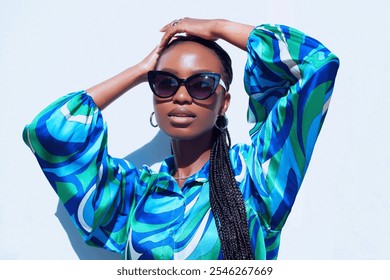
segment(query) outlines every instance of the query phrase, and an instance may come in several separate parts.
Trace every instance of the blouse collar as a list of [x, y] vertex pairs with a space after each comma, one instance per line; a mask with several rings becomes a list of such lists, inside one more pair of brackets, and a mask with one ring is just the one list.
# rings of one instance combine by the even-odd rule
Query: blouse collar
[[[168, 176], [170, 180], [176, 181], [173, 177], [175, 170], [174, 158], [173, 156], [169, 156], [163, 160], [157, 173], [162, 175], [167, 179]], [[203, 167], [196, 173], [190, 176], [186, 181], [185, 185], [192, 183], [190, 182], [195, 182], [204, 183], [208, 181], [209, 167], [209, 161], [207, 161]]]

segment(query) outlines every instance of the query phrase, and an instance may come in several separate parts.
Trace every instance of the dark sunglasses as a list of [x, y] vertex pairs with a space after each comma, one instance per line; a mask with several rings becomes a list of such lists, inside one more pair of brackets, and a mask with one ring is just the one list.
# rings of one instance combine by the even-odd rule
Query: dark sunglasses
[[183, 83], [187, 90], [187, 91], [192, 98], [200, 100], [203, 100], [208, 98], [215, 93], [216, 90], [219, 84], [226, 90], [226, 86], [222, 80], [220, 74], [208, 72], [200, 73], [195, 74], [185, 79], [181, 79], [171, 73], [164, 71], [148, 71], [148, 81], [152, 91], [157, 96], [161, 98], [168, 98], [174, 95], [178, 90]]

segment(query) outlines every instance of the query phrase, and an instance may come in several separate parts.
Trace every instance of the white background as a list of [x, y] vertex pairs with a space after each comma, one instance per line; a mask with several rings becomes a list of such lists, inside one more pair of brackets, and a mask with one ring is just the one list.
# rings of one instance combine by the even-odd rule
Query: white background
[[[361, 1], [265, 0], [215, 1], [203, 0], [128, 1], [123, 0], [101, 1], [0, 0], [0, 118], [1, 126], [0, 148], [0, 259], [118, 259], [118, 255], [84, 245], [28, 148], [24, 144], [21, 137], [23, 128], [40, 110], [59, 97], [69, 92], [87, 88], [138, 62], [157, 44], [161, 36], [159, 29], [168, 22], [180, 17], [223, 18], [255, 25], [263, 23], [280, 23], [290, 25], [320, 40], [340, 58], [341, 64], [328, 116], [316, 146], [308, 172], [282, 235], [279, 259], [390, 259], [390, 225], [388, 221], [390, 212], [390, 165], [388, 112], [390, 105], [390, 91], [387, 85], [390, 78], [388, 50], [390, 46], [388, 36], [390, 3], [384, 0]], [[151, 94], [146, 84], [142, 85], [120, 99], [103, 112], [109, 127], [110, 154], [119, 157], [129, 157], [137, 163], [151, 163], [168, 151], [168, 141], [149, 125], [149, 116], [152, 110]], [[247, 127], [244, 127], [247, 102], [243, 88], [242, 75], [246, 54], [222, 42], [234, 61], [235, 76], [231, 90], [233, 101], [228, 113], [233, 142], [247, 141]], [[157, 143], [165, 151], [149, 153]], [[140, 153], [148, 151], [141, 160]]]

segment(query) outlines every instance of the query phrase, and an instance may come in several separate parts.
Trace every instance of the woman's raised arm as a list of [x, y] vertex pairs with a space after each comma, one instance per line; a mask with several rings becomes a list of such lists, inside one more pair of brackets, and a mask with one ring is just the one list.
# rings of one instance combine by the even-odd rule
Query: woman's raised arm
[[159, 48], [155, 47], [152, 52], [140, 62], [133, 66], [128, 68], [122, 72], [111, 78], [88, 89], [87, 90], [100, 110], [102, 110], [123, 94], [132, 88], [143, 82], [147, 81], [147, 72], [154, 69], [158, 56], [157, 49]]
[[189, 18], [183, 18], [183, 19], [174, 21], [164, 26], [161, 31], [165, 33], [158, 48], [159, 53], [163, 50], [164, 46], [171, 40], [171, 38], [177, 34], [182, 33], [203, 38], [203, 39], [212, 40], [222, 39], [245, 51], [248, 38], [254, 26], [244, 24], [222, 19], [215, 19], [209, 20]]

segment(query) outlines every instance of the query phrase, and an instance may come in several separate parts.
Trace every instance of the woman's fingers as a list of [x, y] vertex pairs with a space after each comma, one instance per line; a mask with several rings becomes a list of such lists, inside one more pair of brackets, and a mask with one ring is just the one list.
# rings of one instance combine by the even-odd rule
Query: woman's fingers
[[171, 27], [172, 27], [176, 26], [179, 22], [183, 20], [181, 17], [180, 19], [176, 19], [167, 24], [162, 28], [160, 30], [161, 32], [165, 32]]
[[158, 51], [159, 55], [165, 47], [171, 40], [175, 35], [180, 33], [184, 33], [187, 31], [186, 30], [184, 26], [180, 21], [175, 23], [175, 21], [169, 24], [168, 24], [161, 29], [162, 32], [164, 32], [164, 34], [160, 42], [157, 53]]
[[159, 50], [159, 54], [176, 34], [185, 33], [183, 34], [197, 36], [209, 40], [214, 40], [219, 39], [213, 36], [213, 20], [208, 20], [189, 18], [184, 18], [182, 19], [176, 19], [170, 22], [163, 27], [160, 31], [164, 33], [160, 43]]

